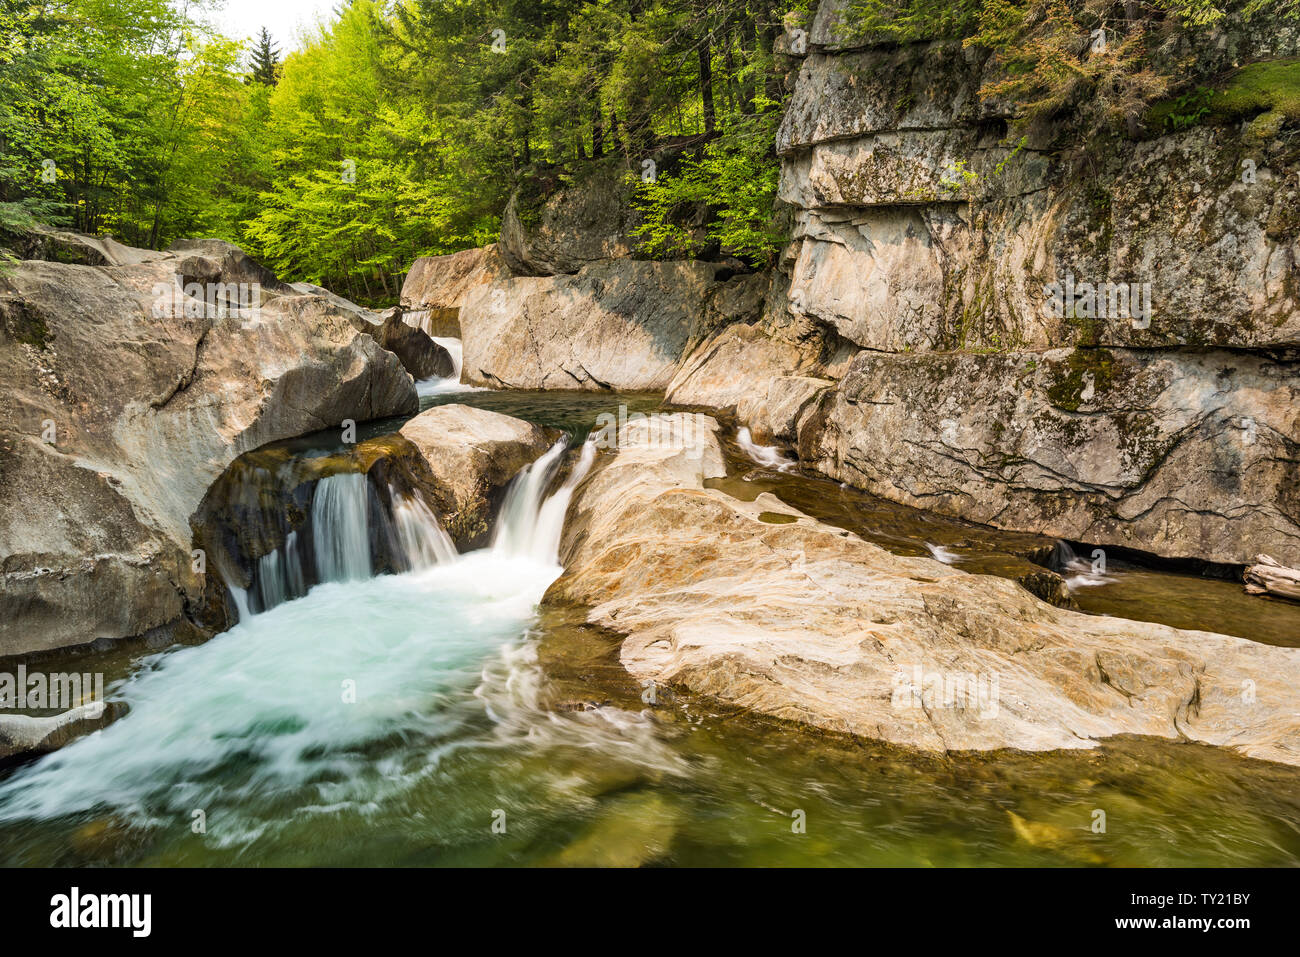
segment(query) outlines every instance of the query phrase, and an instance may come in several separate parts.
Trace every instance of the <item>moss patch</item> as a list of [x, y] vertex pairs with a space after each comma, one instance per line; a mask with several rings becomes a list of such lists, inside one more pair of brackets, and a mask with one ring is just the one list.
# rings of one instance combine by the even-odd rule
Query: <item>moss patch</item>
[[1114, 376], [1114, 357], [1109, 351], [1102, 349], [1076, 349], [1064, 363], [1054, 365], [1050, 372], [1054, 380], [1047, 390], [1047, 395], [1053, 406], [1071, 412], [1077, 411], [1083, 401], [1082, 395], [1090, 378], [1095, 394], [1100, 394], [1109, 388]]
[[1149, 125], [1156, 130], [1192, 125], [1202, 121], [1227, 124], [1259, 117], [1266, 127], [1275, 130], [1284, 122], [1300, 122], [1300, 58], [1289, 58], [1251, 64], [1235, 72], [1227, 80], [1211, 89], [1198, 90], [1165, 100], [1153, 106], [1148, 115]]
[[0, 303], [0, 324], [10, 339], [44, 350], [53, 338], [42, 314], [32, 308], [26, 302], [19, 301], [8, 304]]

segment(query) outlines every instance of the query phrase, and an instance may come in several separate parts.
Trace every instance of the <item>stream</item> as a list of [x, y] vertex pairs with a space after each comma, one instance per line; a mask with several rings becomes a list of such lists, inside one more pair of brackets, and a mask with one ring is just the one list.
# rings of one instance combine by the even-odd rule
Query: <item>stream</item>
[[[374, 575], [368, 542], [365, 477], [342, 474], [321, 481], [311, 508], [312, 547], [322, 583], [241, 605], [239, 624], [206, 643], [154, 652], [128, 647], [77, 657], [67, 668], [105, 671], [110, 695], [131, 710], [108, 728], [0, 777], [0, 863], [7, 865], [712, 865], [1097, 866], [1300, 865], [1300, 771], [1193, 744], [1122, 738], [1090, 751], [937, 756], [807, 731], [688, 696], [666, 694], [651, 708], [617, 661], [617, 638], [586, 625], [579, 610], [546, 605], [542, 595], [561, 572], [556, 555], [566, 505], [592, 456], [577, 451], [601, 412], [656, 410], [661, 396], [497, 392], [421, 383], [422, 406], [461, 401], [562, 429], [570, 438], [520, 474], [509, 489], [487, 547], [460, 555], [420, 502], [394, 505], [405, 572]], [[714, 486], [747, 498], [765, 492], [903, 554], [936, 554], [960, 567], [1017, 577], [1043, 541], [937, 519], [753, 457], [753, 440], [733, 435], [727, 443], [732, 473]], [[1085, 611], [1222, 628], [1257, 640], [1296, 645], [1300, 606], [1235, 596], [1241, 585], [1115, 563], [1102, 584], [1075, 584], [1070, 593]], [[302, 457], [332, 452], [334, 436], [311, 436], [280, 444]], [[361, 438], [393, 431], [401, 420], [368, 424]], [[1106, 811], [1107, 833], [1090, 830], [1095, 809]], [[275, 578], [293, 583], [293, 570], [278, 569]]]

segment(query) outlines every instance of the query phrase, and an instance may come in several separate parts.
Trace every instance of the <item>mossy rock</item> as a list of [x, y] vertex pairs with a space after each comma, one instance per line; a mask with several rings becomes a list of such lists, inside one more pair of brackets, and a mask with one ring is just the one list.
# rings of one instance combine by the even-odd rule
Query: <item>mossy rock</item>
[[1048, 371], [1056, 379], [1047, 389], [1047, 396], [1054, 407], [1076, 413], [1084, 401], [1083, 395], [1090, 377], [1095, 395], [1108, 389], [1114, 378], [1114, 357], [1109, 351], [1102, 349], [1075, 349], [1063, 364], [1053, 363]]
[[1262, 142], [1270, 140], [1287, 123], [1300, 123], [1300, 58], [1287, 58], [1250, 64], [1233, 73], [1225, 81], [1210, 88], [1199, 87], [1157, 103], [1148, 113], [1149, 127], [1157, 132], [1205, 124], [1228, 125], [1243, 121], [1251, 121], [1246, 136]]

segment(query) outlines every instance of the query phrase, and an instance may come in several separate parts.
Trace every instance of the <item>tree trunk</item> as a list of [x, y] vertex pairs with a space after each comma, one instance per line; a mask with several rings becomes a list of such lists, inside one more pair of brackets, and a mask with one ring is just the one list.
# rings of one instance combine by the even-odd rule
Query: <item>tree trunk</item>
[[[740, 37], [740, 45], [742, 53], [742, 69], [751, 66], [754, 61], [757, 43], [757, 35], [755, 22], [752, 17], [747, 17], [741, 22]], [[740, 97], [740, 109], [743, 114], [748, 116], [755, 114], [755, 85], [753, 73], [747, 73], [741, 82]]]
[[706, 35], [698, 48], [701, 97], [704, 122], [706, 136], [714, 132], [716, 124], [715, 106], [713, 94], [712, 57], [712, 47], [710, 36]]

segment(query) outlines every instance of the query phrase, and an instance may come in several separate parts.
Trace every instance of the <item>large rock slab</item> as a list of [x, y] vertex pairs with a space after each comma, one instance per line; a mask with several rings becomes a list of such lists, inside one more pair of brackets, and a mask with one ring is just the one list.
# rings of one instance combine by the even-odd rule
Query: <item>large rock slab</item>
[[822, 367], [798, 345], [777, 339], [752, 326], [738, 324], [727, 327], [698, 347], [680, 366], [667, 390], [666, 401], [672, 405], [705, 407], [730, 413], [749, 426], [760, 440], [773, 438], [796, 443], [802, 418], [816, 407], [815, 398], [835, 385], [834, 381], [811, 374]]
[[700, 261], [658, 262], [614, 260], [589, 265], [573, 276], [515, 277], [480, 285], [469, 293], [460, 314], [464, 352], [461, 379], [470, 384], [530, 389], [608, 390], [662, 390], [671, 382], [678, 362], [710, 331], [728, 323], [758, 315], [769, 283], [765, 275], [732, 276], [731, 270]]
[[[1294, 276], [1300, 252], [1293, 225], [1300, 216], [1297, 157], [1280, 146], [1248, 144], [1237, 130], [1199, 129], [1129, 146], [1109, 157], [1101, 174], [1066, 176], [1042, 155], [1025, 150], [1012, 157], [997, 141], [959, 130], [883, 133], [820, 145], [785, 160], [780, 195], [797, 208], [789, 309], [835, 326], [839, 334], [868, 349], [1036, 348], [1083, 344], [1173, 348], [1195, 346], [1265, 349], [1300, 345], [1300, 300]], [[1081, 288], [1071, 304], [1052, 300], [1052, 286], [1070, 281]], [[1145, 311], [1110, 299], [1110, 290], [1141, 293]], [[1083, 285], [1106, 287], [1098, 304], [1085, 302]], [[1253, 178], [1242, 175], [1246, 160], [1257, 168]]]
[[[266, 271], [229, 244], [206, 242], [181, 244], [174, 253], [132, 255], [128, 264], [96, 267], [37, 261], [22, 262], [0, 279], [0, 383], [6, 415], [0, 423], [0, 654], [15, 654], [193, 626], [186, 615], [204, 592], [205, 562], [191, 554], [190, 518], [212, 482], [238, 454], [270, 442], [341, 424], [417, 411], [415, 387], [395, 356], [353, 327], [349, 316], [324, 297], [300, 294], [274, 279], [254, 290]], [[184, 294], [183, 281], [247, 286], [253, 300], [247, 309], [223, 300], [214, 307]]]
[[486, 247], [474, 248], [447, 255], [417, 258], [408, 272], [401, 291], [401, 305], [405, 321], [432, 336], [460, 338], [459, 312], [469, 291], [507, 272], [495, 243]]
[[[1300, 717], [1295, 712], [1293, 687], [1300, 678], [1300, 649], [1271, 647], [1221, 635], [1070, 612], [1041, 602], [1012, 582], [958, 571], [929, 559], [899, 557], [763, 496], [747, 504], [703, 485], [724, 470], [715, 430], [678, 415], [675, 432], [630, 422], [620, 434], [619, 453], [605, 458], [575, 495], [560, 555], [566, 568], [549, 598], [586, 603], [589, 621], [624, 636], [619, 659], [644, 684], [679, 686], [773, 717], [930, 751], [1079, 749], [1121, 733], [1218, 744], [1258, 758], [1300, 765]], [[786, 524], [768, 524], [769, 511], [786, 512]]]
[[1236, 564], [1248, 564], [1258, 551], [1267, 551], [1287, 565], [1300, 560], [1300, 365], [1246, 354], [1207, 350], [1198, 353], [1079, 349], [1037, 353], [892, 355], [862, 352], [800, 436], [801, 455], [819, 470], [884, 498], [983, 523], [1091, 543], [1118, 545], [1172, 557]]

